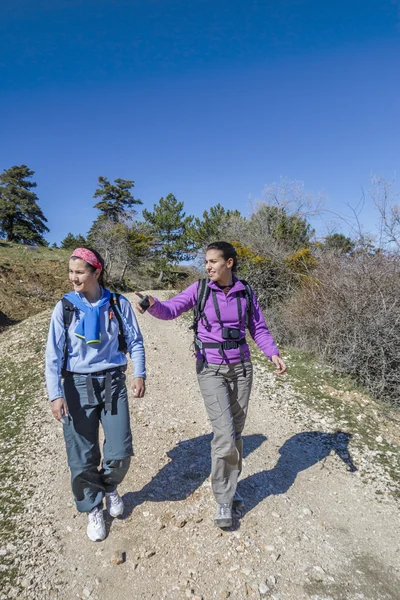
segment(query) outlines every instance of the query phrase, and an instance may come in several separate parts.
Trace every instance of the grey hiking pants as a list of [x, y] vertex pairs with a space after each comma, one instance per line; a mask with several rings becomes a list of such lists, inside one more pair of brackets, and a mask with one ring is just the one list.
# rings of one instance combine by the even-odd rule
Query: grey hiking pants
[[[64, 378], [64, 391], [70, 417], [63, 428], [69, 467], [71, 472], [71, 485], [78, 512], [87, 512], [102, 502], [105, 493], [113, 491], [126, 475], [133, 453], [127, 392], [124, 373], [116, 371], [113, 375], [111, 381], [111, 406], [105, 405], [106, 378], [91, 378], [92, 386], [88, 396], [87, 375], [69, 374]], [[99, 426], [100, 422], [104, 431], [103, 456], [102, 464], [100, 470], [101, 455], [99, 443]]]
[[231, 503], [236, 490], [238, 477], [242, 468], [243, 443], [241, 436], [245, 423], [252, 384], [253, 373], [251, 361], [245, 361], [246, 376], [244, 376], [242, 363], [216, 365], [212, 364], [205, 365], [201, 359], [196, 361], [196, 370], [199, 384], [213, 432], [213, 438], [211, 444], [212, 471], [211, 476], [213, 492], [217, 503]]

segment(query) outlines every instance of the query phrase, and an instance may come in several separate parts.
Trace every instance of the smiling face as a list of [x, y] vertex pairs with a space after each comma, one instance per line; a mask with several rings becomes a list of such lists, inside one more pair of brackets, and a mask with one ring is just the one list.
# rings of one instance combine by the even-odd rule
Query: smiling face
[[205, 259], [205, 267], [210, 280], [220, 285], [231, 285], [232, 281], [232, 269], [234, 262], [232, 258], [225, 260], [222, 251], [215, 249], [211, 249], [207, 251]]
[[83, 259], [70, 259], [69, 264], [69, 279], [73, 285], [75, 291], [85, 295], [87, 294], [91, 295], [95, 294], [99, 286], [98, 280], [99, 270], [93, 271]]

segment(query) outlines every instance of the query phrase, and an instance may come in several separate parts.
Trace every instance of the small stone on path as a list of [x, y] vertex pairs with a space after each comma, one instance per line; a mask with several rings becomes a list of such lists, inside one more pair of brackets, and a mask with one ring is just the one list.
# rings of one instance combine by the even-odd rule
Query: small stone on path
[[270, 589], [266, 583], [260, 583], [259, 586], [259, 591], [261, 595], [266, 595], [270, 590]]
[[124, 557], [124, 553], [120, 551], [115, 551], [112, 556], [111, 561], [112, 564], [116, 566], [121, 564], [124, 563], [125, 559]]
[[326, 573], [322, 567], [318, 566], [313, 566], [309, 571], [309, 575], [310, 579], [316, 582], [321, 582], [325, 580], [326, 578]]

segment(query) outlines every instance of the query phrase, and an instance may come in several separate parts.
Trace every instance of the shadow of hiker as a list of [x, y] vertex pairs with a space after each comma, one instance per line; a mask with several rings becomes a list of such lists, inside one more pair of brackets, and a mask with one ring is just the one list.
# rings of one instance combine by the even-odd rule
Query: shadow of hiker
[[242, 516], [251, 510], [270, 495], [282, 494], [288, 491], [297, 477], [298, 473], [327, 458], [333, 450], [348, 467], [348, 471], [353, 472], [357, 471], [349, 452], [348, 445], [352, 435], [341, 431], [331, 434], [317, 431], [299, 433], [288, 439], [279, 450], [280, 456], [278, 461], [273, 469], [260, 472], [250, 476], [239, 482], [238, 490], [245, 498], [245, 507], [241, 511], [239, 516]]
[[[211, 459], [210, 444], [213, 434], [208, 434], [179, 442], [174, 448], [167, 452], [170, 461], [156, 474], [154, 478], [139, 491], [126, 493], [123, 498], [125, 506], [124, 517], [129, 516], [135, 508], [146, 501], [158, 502], [169, 501], [179, 501], [188, 498], [205, 480], [209, 476], [211, 469]], [[267, 438], [262, 434], [255, 434], [243, 436], [244, 444], [244, 458], [260, 446]]]

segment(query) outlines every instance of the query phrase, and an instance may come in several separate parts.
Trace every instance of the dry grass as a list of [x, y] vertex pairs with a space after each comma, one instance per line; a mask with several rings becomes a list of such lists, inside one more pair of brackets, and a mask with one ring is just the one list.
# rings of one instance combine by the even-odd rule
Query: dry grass
[[7, 325], [12, 324], [39, 313], [45, 309], [54, 305], [57, 300], [65, 293], [71, 290], [67, 275], [67, 266], [69, 251], [38, 247], [29, 247], [17, 244], [8, 244], [1, 241], [0, 246], [0, 329]]

